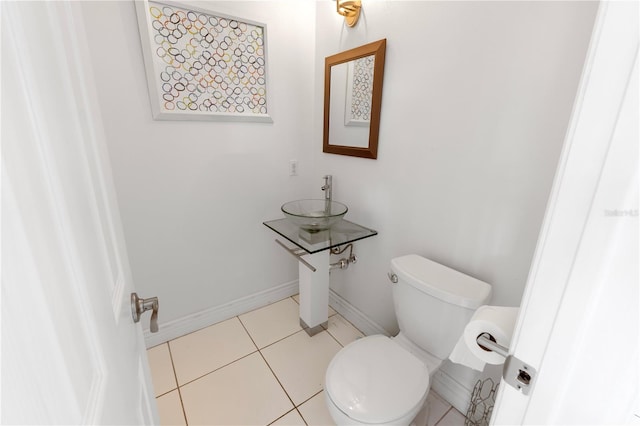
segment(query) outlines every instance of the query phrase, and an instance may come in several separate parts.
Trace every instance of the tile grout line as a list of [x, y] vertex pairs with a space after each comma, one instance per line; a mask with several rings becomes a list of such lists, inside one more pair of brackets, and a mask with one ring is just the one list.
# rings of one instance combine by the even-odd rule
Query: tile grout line
[[264, 356], [259, 350], [258, 352], [262, 358], [269, 369], [273, 376], [276, 380], [291, 403], [294, 408], [296, 408], [296, 405], [289, 394], [286, 390], [274, 371]]
[[298, 405], [297, 406], [296, 408], [301, 406], [308, 402], [312, 399], [317, 396], [324, 391], [324, 386], [322, 389], [314, 394], [310, 397], [305, 400]]
[[147, 348], [147, 350], [161, 345], [165, 343], [169, 343], [169, 341], [176, 340], [181, 338], [198, 332], [210, 327], [230, 320], [234, 318], [240, 319], [240, 315], [244, 315], [249, 313], [266, 307], [282, 301], [288, 298], [292, 298], [294, 301], [293, 296], [289, 296], [282, 299], [251, 310], [235, 316], [225, 319], [219, 321], [208, 325], [202, 326], [202, 327], [179, 336], [166, 342], [159, 343], [151, 347]]
[[178, 385], [178, 387], [183, 387], [192, 383], [207, 376], [220, 370], [235, 363], [256, 353], [260, 351], [256, 350], [255, 350], [223, 365], [212, 370], [193, 379], [189, 380], [189, 381], [182, 384]]
[[[299, 404], [297, 406], [291, 398], [286, 390], [262, 353], [262, 350], [267, 348], [305, 330], [303, 329], [295, 332], [289, 335], [283, 337], [261, 348], [260, 349], [253, 339], [253, 338], [238, 315], [238, 318], [245, 329], [245, 330], [258, 349], [258, 351], [262, 357], [275, 378], [276, 379], [294, 407], [294, 409], [288, 411], [278, 418], [274, 420], [271, 424], [295, 410], [306, 425], [310, 425], [300, 411], [299, 407], [324, 391], [324, 388]], [[343, 346], [328, 330], [328, 326], [323, 328], [342, 348]], [[299, 302], [294, 298], [295, 294], [290, 297], [299, 307]], [[334, 311], [334, 316], [338, 313]], [[333, 315], [329, 315], [330, 318]]]
[[296, 409], [294, 408], [286, 412], [271, 422], [266, 425], [269, 426], [273, 424], [279, 420], [283, 418]]
[[[258, 346], [240, 318], [238, 318], [243, 328], [256, 347], [258, 348], [257, 351], [274, 377], [289, 400], [294, 408], [293, 409], [297, 410], [296, 405], [289, 394], [286, 390], [281, 382], [264, 356]], [[306, 421], [299, 411], [297, 412], [306, 424]], [[279, 417], [280, 418], [287, 414], [293, 410], [289, 410]], [[271, 345], [265, 346], [267, 347]]]
[[[182, 384], [179, 384], [175, 370], [175, 366], [173, 366], [173, 358], [172, 361], [172, 365], [174, 369], [174, 374], [176, 379], [176, 383], [178, 387], [183, 387], [192, 383], [211, 374], [220, 370], [232, 364], [258, 352], [257, 346], [249, 334], [249, 337], [256, 348], [255, 350], [251, 352], [241, 356], [225, 364], [203, 374]], [[236, 316], [229, 319], [229, 320], [237, 318], [240, 323], [244, 329], [244, 325], [240, 319]], [[180, 339], [180, 337], [177, 338], [172, 340]]]
[[300, 411], [298, 407], [293, 408], [296, 410], [298, 414], [305, 424], [307, 426], [309, 426], [309, 424]]
[[[287, 397], [290, 401], [293, 407], [292, 409], [286, 412], [281, 416], [274, 420], [274, 422], [294, 410], [296, 410], [305, 423], [308, 424], [297, 408], [295, 404], [274, 372], [251, 335], [240, 318], [240, 316], [229, 318], [230, 319], [237, 318], [239, 322], [256, 348], [257, 349], [228, 363], [187, 382], [179, 385], [171, 352], [169, 342], [171, 341], [166, 342], [169, 350], [174, 376], [176, 382], [177, 388], [181, 403], [184, 419], [188, 426], [185, 409], [180, 390], [181, 387], [188, 385], [198, 380], [249, 356], [258, 353], [264, 361], [267, 366]], [[265, 348], [283, 340], [296, 334], [304, 330], [299, 330], [268, 345]]]
[[[292, 408], [297, 410], [297, 406], [296, 405], [276, 374], [260, 350], [258, 350], [258, 352], [272, 374], [291, 403], [294, 408]], [[306, 425], [306, 422], [299, 411], [298, 412], [305, 423]], [[287, 413], [289, 412], [288, 410]]]
[[[262, 351], [305, 330], [303, 328], [266, 345], [262, 348], [259, 347], [245, 325], [240, 316], [279, 302], [277, 301], [240, 315], [223, 320], [211, 325], [203, 327], [199, 329], [167, 341], [167, 348], [169, 352], [176, 388], [156, 397], [163, 396], [177, 389], [180, 401], [184, 422], [188, 425], [185, 406], [181, 393], [182, 388], [194, 382], [235, 363], [258, 352], [259, 354], [289, 400], [293, 408], [287, 411], [269, 424], [271, 424], [286, 416], [295, 410], [306, 425], [310, 425], [300, 411], [300, 407], [324, 391], [324, 387], [319, 391], [299, 404], [294, 402], [282, 383], [269, 363]], [[179, 385], [177, 375], [177, 371], [170, 344], [185, 336], [196, 333], [214, 325], [235, 319], [239, 322], [243, 329], [254, 345], [255, 350], [197, 377]], [[341, 348], [345, 346], [328, 330], [328, 325], [324, 329], [339, 346]], [[329, 317], [340, 314], [335, 309], [333, 315], [329, 315]], [[438, 421], [440, 423], [450, 410], [449, 410]], [[299, 306], [293, 295], [289, 297]], [[352, 325], [356, 330], [362, 334], [356, 327]], [[159, 347], [162, 343], [155, 345]], [[348, 320], [344, 319], [350, 324]]]
[[247, 329], [240, 316], [235, 317], [237, 318], [240, 323], [240, 324], [247, 335], [250, 339], [254, 345], [256, 349], [256, 351], [260, 352], [260, 349], [251, 335]]
[[[160, 395], [156, 396], [156, 398], [167, 394], [180, 387], [185, 386], [208, 375], [232, 364], [248, 356], [260, 351], [260, 349], [240, 318], [240, 315], [235, 316], [188, 333], [165, 342], [159, 344], [147, 349], [147, 350], [166, 344], [168, 345], [174, 376], [176, 383], [176, 388], [170, 390]], [[176, 371], [171, 352], [169, 343], [182, 338], [183, 337], [196, 333], [205, 329], [227, 321], [234, 320], [232, 319], [237, 319], [245, 331], [255, 347], [255, 350], [214, 369], [203, 374], [182, 384], [179, 384]], [[304, 330], [301, 329], [264, 346], [262, 349], [264, 349], [275, 344]], [[285, 299], [265, 305], [264, 307], [274, 304], [286, 299]], [[248, 313], [264, 308], [260, 307], [246, 313]], [[289, 296], [289, 298], [293, 298], [293, 296]]]
[[308, 426], [308, 424], [297, 408], [293, 408], [271, 422], [267, 424], [267, 426], [272, 425], [279, 420], [283, 418], [289, 414], [295, 411], [298, 413], [298, 414], [302, 419], [306, 426]]
[[167, 341], [167, 346], [172, 366], [172, 368], [174, 375], [175, 382], [177, 387], [178, 395], [179, 397], [182, 410], [183, 417], [185, 422], [185, 425], [188, 426], [188, 422], [186, 414], [186, 412], [181, 394], [180, 386], [178, 382], [177, 376], [173, 359], [170, 343], [170, 341]]
[[450, 411], [451, 407], [448, 408], [450, 409], [447, 409], [443, 415], [435, 422], [434, 426], [438, 426], [438, 425], [442, 419], [446, 416], [449, 411]]
[[[295, 332], [288, 335], [266, 345], [261, 348], [257, 347], [259, 351], [267, 348], [276, 344], [277, 343], [281, 342], [281, 341], [293, 336], [293, 335], [297, 334], [302, 331], [304, 331], [305, 330], [301, 328], [300, 330], [295, 331]], [[247, 332], [249, 334], [248, 329]]]
[[334, 340], [339, 344], [341, 348], [344, 348], [344, 346], [328, 329], [325, 329], [325, 330], [333, 339]]
[[435, 424], [434, 426], [438, 426], [442, 421], [452, 410], [456, 410], [457, 411], [453, 406], [450, 406], [449, 408]]

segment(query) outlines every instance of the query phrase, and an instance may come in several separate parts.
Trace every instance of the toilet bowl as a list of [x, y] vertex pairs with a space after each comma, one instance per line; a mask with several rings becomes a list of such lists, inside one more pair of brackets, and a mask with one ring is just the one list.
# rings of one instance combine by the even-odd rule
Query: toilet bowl
[[385, 425], [409, 425], [419, 415], [419, 419], [426, 424], [428, 416], [427, 396], [430, 389], [430, 380], [454, 347], [455, 343], [475, 310], [488, 301], [491, 291], [491, 285], [414, 254], [393, 259], [391, 263], [394, 305], [400, 330], [399, 334], [392, 338], [381, 335], [375, 335], [356, 340], [343, 348], [337, 353], [328, 366], [325, 379], [325, 396], [328, 409], [336, 424]]
[[[409, 424], [423, 407], [430, 388], [430, 373], [427, 363], [399, 344], [398, 339], [379, 335], [375, 335], [356, 340], [341, 350], [332, 360], [327, 370], [326, 383], [326, 396], [330, 399], [329, 410], [337, 424], [380, 424], [396, 425]], [[432, 364], [440, 363], [433, 359]]]

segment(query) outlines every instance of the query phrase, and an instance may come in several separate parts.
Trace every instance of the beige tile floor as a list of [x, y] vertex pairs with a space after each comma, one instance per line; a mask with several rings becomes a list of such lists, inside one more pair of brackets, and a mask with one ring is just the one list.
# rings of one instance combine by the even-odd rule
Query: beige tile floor
[[[333, 424], [325, 404], [323, 390], [324, 374], [330, 360], [341, 347], [364, 335], [330, 307], [327, 329], [310, 338], [299, 326], [297, 295], [213, 325], [149, 349], [148, 354], [162, 425], [329, 425]], [[465, 418], [432, 390], [428, 398], [431, 404], [429, 425], [448, 426], [462, 426]]]

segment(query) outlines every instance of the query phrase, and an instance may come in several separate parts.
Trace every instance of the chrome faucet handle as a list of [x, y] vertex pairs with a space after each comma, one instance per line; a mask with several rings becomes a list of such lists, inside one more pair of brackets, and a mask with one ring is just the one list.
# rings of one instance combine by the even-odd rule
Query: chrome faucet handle
[[325, 182], [325, 183], [321, 188], [321, 190], [325, 191], [328, 190], [330, 191], [331, 190], [332, 182], [332, 175], [325, 175], [323, 178]]

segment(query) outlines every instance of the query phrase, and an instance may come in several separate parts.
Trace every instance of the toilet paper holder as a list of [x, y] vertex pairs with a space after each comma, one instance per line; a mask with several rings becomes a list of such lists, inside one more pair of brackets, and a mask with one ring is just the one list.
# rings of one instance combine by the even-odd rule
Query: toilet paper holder
[[485, 332], [480, 334], [476, 339], [478, 346], [485, 351], [493, 351], [506, 358], [503, 370], [503, 378], [506, 383], [520, 391], [525, 395], [528, 395], [533, 384], [536, 373], [536, 369], [524, 362], [513, 356], [508, 354], [508, 348], [497, 343], [494, 337], [490, 334]]
[[506, 358], [508, 355], [508, 348], [505, 347], [497, 343], [495, 338], [490, 334], [485, 332], [477, 336], [476, 341], [480, 348], [486, 351], [493, 351]]

